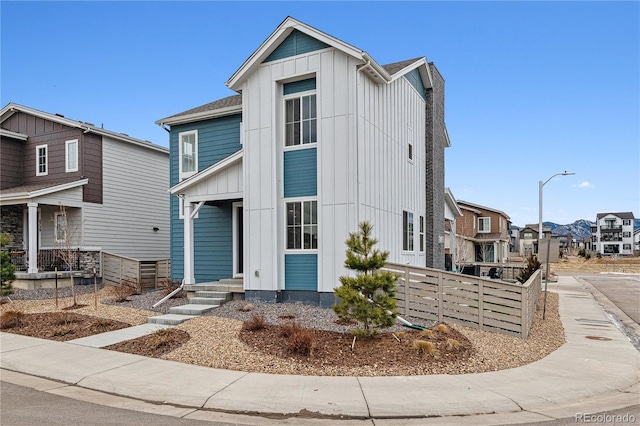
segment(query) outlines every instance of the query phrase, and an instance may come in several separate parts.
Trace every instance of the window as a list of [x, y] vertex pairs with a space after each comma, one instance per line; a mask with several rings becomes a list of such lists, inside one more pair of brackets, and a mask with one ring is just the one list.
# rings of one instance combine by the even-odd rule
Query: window
[[66, 235], [67, 221], [66, 214], [61, 212], [55, 212], [54, 215], [54, 231], [55, 241], [58, 243], [64, 243], [66, 240]]
[[186, 178], [196, 173], [197, 171], [197, 131], [191, 131], [179, 133], [179, 167], [180, 179]]
[[304, 96], [285, 100], [285, 146], [295, 146], [303, 144], [317, 143], [317, 123], [316, 94]]
[[626, 226], [632, 225], [631, 224], [631, 220], [629, 219], [624, 219], [623, 221], [623, 225]]
[[286, 202], [287, 226], [287, 250], [314, 250], [318, 248], [318, 233], [317, 210], [317, 201], [299, 201], [295, 202]]
[[48, 174], [48, 150], [47, 145], [40, 145], [36, 147], [36, 176], [43, 176]]
[[630, 238], [631, 236], [631, 232], [623, 232], [623, 238]]
[[405, 211], [403, 211], [403, 250], [408, 251], [414, 251], [414, 245], [413, 236], [414, 230], [413, 217], [413, 213]]
[[410, 127], [408, 127], [408, 158], [409, 160], [413, 160], [413, 129]]
[[631, 244], [623, 244], [623, 250], [631, 250]]
[[533, 239], [533, 233], [531, 232], [525, 232], [523, 236], [524, 239]]
[[419, 220], [419, 250], [420, 252], [424, 252], [424, 217], [420, 215]]
[[66, 142], [66, 172], [74, 172], [78, 171], [78, 140], [71, 140]]
[[491, 230], [491, 225], [490, 220], [492, 220], [488, 217], [482, 217], [478, 218], [478, 232], [481, 233], [489, 233]]

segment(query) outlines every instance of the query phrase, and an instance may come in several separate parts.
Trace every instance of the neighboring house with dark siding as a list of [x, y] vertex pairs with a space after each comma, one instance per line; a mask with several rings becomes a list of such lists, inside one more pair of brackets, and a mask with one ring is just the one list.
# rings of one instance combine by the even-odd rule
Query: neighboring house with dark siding
[[246, 297], [267, 300], [298, 300], [323, 304], [334, 303], [333, 289], [339, 285], [339, 276], [351, 273], [344, 267], [346, 238], [365, 220], [372, 222], [380, 249], [390, 251], [389, 261], [445, 269], [444, 225], [444, 148], [450, 146], [444, 121], [444, 81], [433, 64], [422, 57], [382, 66], [364, 51], [289, 17], [259, 46], [225, 84], [238, 94], [156, 121], [170, 131], [171, 171], [171, 258], [173, 279], [182, 279], [187, 284], [205, 283], [228, 278], [242, 278]]
[[[9, 248], [19, 269], [35, 275], [54, 266], [53, 250], [69, 245], [82, 252], [80, 268], [90, 272], [95, 266], [100, 273], [100, 253], [106, 251], [142, 260], [167, 259], [169, 254], [169, 197], [168, 193], [169, 153], [167, 148], [55, 114], [48, 113], [9, 102], [0, 112], [0, 195], [2, 231], [9, 233], [12, 242]], [[63, 229], [62, 205], [66, 216], [67, 230]]]

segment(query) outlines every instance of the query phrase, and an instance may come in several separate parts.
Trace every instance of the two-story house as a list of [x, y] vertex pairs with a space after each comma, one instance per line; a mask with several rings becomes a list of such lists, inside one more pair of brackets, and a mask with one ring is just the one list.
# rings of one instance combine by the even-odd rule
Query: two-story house
[[450, 144], [444, 122], [444, 81], [433, 64], [422, 57], [382, 66], [366, 52], [288, 16], [225, 83], [238, 94], [156, 121], [170, 131], [171, 173], [171, 257], [173, 278], [189, 284], [210, 282], [233, 277], [242, 279], [246, 297], [268, 300], [300, 300], [323, 304], [334, 303], [333, 289], [339, 285], [339, 277], [349, 273], [344, 266], [347, 234], [357, 231], [360, 221], [371, 221], [380, 249], [390, 251], [389, 261], [444, 269], [444, 148]]
[[[519, 245], [519, 255], [526, 258], [532, 254], [540, 257], [539, 242], [539, 224], [527, 224], [520, 230]], [[543, 225], [542, 231], [543, 231], [542, 239], [551, 238], [552, 232], [551, 226]]]
[[634, 216], [632, 212], [621, 212], [619, 213], [598, 213], [596, 219], [596, 224], [592, 228], [592, 241], [594, 250], [602, 255], [633, 255], [634, 233]]
[[456, 232], [457, 236], [457, 260], [459, 264], [478, 262], [505, 262], [509, 256], [509, 229], [510, 217], [505, 213], [499, 210], [461, 200], [456, 201], [462, 213], [462, 217], [458, 220]]
[[1, 149], [0, 154], [0, 195], [2, 232], [8, 232], [12, 242], [8, 248], [18, 269], [36, 278], [38, 272], [49, 271], [60, 264], [54, 252], [62, 248], [80, 251], [78, 267], [89, 272], [95, 267], [100, 274], [100, 254], [105, 251], [139, 259], [166, 259], [169, 254], [169, 197], [168, 193], [169, 153], [167, 148], [86, 123], [9, 102], [0, 112]]

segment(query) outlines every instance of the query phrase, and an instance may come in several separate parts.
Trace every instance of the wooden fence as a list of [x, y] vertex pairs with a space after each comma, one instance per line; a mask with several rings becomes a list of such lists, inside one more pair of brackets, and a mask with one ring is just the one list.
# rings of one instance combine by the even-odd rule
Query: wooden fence
[[103, 283], [113, 285], [119, 285], [124, 281], [135, 284], [140, 292], [159, 288], [166, 280], [170, 279], [170, 263], [169, 259], [165, 259], [153, 261], [143, 261], [107, 252], [103, 252], [102, 269]]
[[440, 270], [390, 263], [383, 268], [398, 275], [396, 299], [398, 315], [408, 316], [441, 322], [455, 323], [478, 329], [514, 335], [526, 339], [532, 323], [539, 295], [541, 291], [541, 270], [536, 271], [526, 283], [510, 283], [493, 279], [446, 272]]

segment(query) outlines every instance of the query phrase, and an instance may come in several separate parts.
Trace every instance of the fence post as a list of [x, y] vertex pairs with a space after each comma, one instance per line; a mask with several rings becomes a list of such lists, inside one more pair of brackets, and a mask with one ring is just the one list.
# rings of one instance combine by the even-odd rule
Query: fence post
[[484, 291], [484, 283], [482, 279], [478, 278], [479, 283], [478, 284], [478, 329], [480, 330], [484, 330], [484, 320], [483, 315], [484, 307], [483, 309]]
[[442, 272], [438, 272], [438, 289], [437, 304], [438, 322], [443, 322], [443, 300], [444, 296], [443, 295], [444, 291], [443, 287], [443, 276]]
[[529, 285], [525, 287], [524, 285], [520, 287], [521, 291], [521, 338], [526, 340], [528, 336], [529, 326], [529, 316], [532, 315], [529, 308], [529, 301], [528, 294], [531, 287], [531, 282], [529, 281]]
[[410, 278], [409, 273], [409, 265], [405, 263], [405, 268], [404, 289], [405, 307], [405, 311], [403, 315], [408, 316], [410, 311], [409, 306], [410, 301], [409, 294], [410, 289], [409, 282]]

